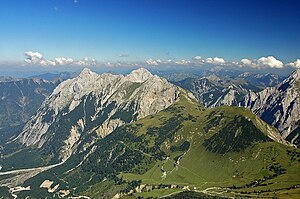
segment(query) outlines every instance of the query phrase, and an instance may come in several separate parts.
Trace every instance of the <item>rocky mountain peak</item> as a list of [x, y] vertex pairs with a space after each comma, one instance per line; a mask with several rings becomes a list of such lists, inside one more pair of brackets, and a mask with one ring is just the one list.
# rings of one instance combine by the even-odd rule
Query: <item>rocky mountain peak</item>
[[154, 75], [151, 74], [147, 69], [143, 68], [139, 68], [139, 69], [134, 70], [129, 74], [125, 77], [129, 80], [133, 82], [143, 82], [154, 76]]
[[92, 76], [96, 76], [97, 75], [98, 77], [98, 74], [92, 71], [88, 68], [84, 68], [80, 73], [78, 77], [84, 78], [87, 77]]
[[[107, 73], [99, 75], [86, 67], [79, 76], [65, 81], [58, 85], [54, 91], [44, 102], [36, 114], [25, 126], [17, 139], [23, 144], [29, 146], [34, 146], [48, 150], [46, 146], [51, 146], [55, 143], [61, 159], [66, 159], [71, 155], [87, 132], [97, 134], [96, 139], [102, 138], [106, 136], [119, 126], [156, 113], [168, 107], [178, 100], [180, 89], [174, 85], [142, 68], [133, 71], [126, 76], [122, 75], [116, 75]], [[66, 118], [70, 118], [66, 123]]]
[[[298, 87], [299, 83], [298, 83], [300, 79], [300, 69], [297, 69], [280, 84], [275, 87], [277, 90], [284, 93], [289, 92], [290, 89], [293, 89]], [[296, 94], [299, 95], [299, 93]]]

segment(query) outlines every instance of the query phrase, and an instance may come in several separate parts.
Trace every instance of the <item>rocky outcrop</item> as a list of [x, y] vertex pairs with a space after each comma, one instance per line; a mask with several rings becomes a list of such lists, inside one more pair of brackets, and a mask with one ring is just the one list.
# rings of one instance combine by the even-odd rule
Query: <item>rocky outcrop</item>
[[26, 124], [21, 133], [16, 140], [27, 146], [35, 146], [39, 148], [43, 148], [49, 146], [51, 153], [59, 152], [60, 159], [65, 159], [69, 157], [81, 141], [82, 136], [91, 133], [97, 134], [99, 138], [105, 137], [118, 127], [122, 125], [156, 113], [166, 108], [172, 104], [177, 100], [180, 90], [179, 88], [169, 83], [164, 79], [152, 74], [143, 68], [136, 70], [127, 75], [97, 74], [86, 68], [75, 78], [67, 80], [58, 85], [51, 95], [46, 99], [35, 116]]
[[229, 86], [228, 88], [224, 89], [223, 89], [222, 93], [218, 99], [211, 105], [209, 106], [212, 108], [225, 105], [228, 106], [236, 106], [238, 104], [238, 100], [243, 94], [244, 93], [240, 93], [234, 86]]
[[[265, 89], [258, 93], [252, 92], [246, 95], [241, 103], [242, 106], [249, 108], [264, 121], [276, 127], [281, 133], [284, 138], [286, 138], [296, 129], [300, 126], [300, 69], [298, 69], [280, 84], [274, 87], [269, 87]], [[293, 135], [299, 137], [299, 134]], [[290, 140], [294, 140], [291, 137]]]

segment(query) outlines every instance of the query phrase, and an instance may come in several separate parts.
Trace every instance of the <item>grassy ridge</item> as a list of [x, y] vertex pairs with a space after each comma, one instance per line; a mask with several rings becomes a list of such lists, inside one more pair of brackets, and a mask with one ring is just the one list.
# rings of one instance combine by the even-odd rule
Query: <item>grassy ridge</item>
[[[272, 192], [292, 188], [300, 183], [300, 176], [298, 172], [300, 168], [299, 160], [292, 159], [299, 154], [299, 150], [291, 148], [273, 141], [267, 137], [267, 125], [257, 121], [258, 119], [249, 111], [243, 108], [223, 107], [201, 111], [197, 110], [196, 105], [185, 100], [182, 100], [174, 106], [178, 114], [186, 118], [191, 118], [182, 122], [182, 127], [173, 136], [171, 140], [165, 140], [162, 146], [162, 150], [166, 153], [168, 158], [158, 162], [148, 171], [142, 175], [127, 173], [123, 173], [119, 176], [129, 181], [134, 180], [140, 180], [145, 184], [159, 185], [160, 184], [174, 184], [202, 191], [207, 188], [216, 187], [235, 187], [234, 191], [239, 192], [248, 192], [261, 191]], [[171, 146], [178, 143], [178, 145], [185, 141], [189, 141], [191, 145], [186, 153], [181, 154], [170, 150]], [[143, 125], [142, 129], [151, 129], [154, 125], [160, 125], [156, 118], [147, 118], [136, 123]], [[163, 118], [168, 118], [170, 114], [163, 114], [166, 112], [161, 112], [158, 117]], [[181, 155], [179, 164], [176, 164], [176, 158]], [[263, 181], [263, 182], [251, 185], [250, 184], [256, 181]], [[236, 143], [244, 143], [240, 147], [236, 147]], [[246, 191], [244, 187], [254, 186]], [[145, 195], [149, 196], [149, 192]]]

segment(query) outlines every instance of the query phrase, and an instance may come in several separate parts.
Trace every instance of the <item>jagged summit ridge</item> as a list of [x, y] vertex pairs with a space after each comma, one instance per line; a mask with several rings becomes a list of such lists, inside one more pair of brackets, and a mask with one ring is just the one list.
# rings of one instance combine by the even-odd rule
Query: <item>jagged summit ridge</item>
[[[96, 132], [100, 137], [104, 137], [110, 133], [116, 128], [124, 124], [156, 113], [166, 108], [172, 104], [177, 100], [181, 90], [174, 85], [142, 68], [133, 71], [127, 75], [116, 75], [107, 73], [99, 75], [86, 68], [77, 77], [62, 82], [44, 102], [35, 116], [26, 124], [17, 140], [28, 146], [33, 146], [42, 147], [49, 142], [56, 142], [55, 138], [56, 134], [61, 133], [65, 134], [62, 146], [60, 148], [62, 160], [69, 157], [84, 132]], [[73, 118], [66, 124], [62, 124], [67, 118]], [[69, 127], [61, 129], [65, 125]]]
[[265, 121], [270, 124], [274, 126], [281, 132], [283, 137], [286, 138], [293, 131], [299, 126], [300, 116], [300, 86], [300, 69], [298, 69], [295, 71], [280, 84], [274, 87], [269, 87], [257, 93], [251, 92], [247, 95], [245, 97], [242, 103], [245, 107], [250, 108], [253, 112], [259, 116]]
[[56, 113], [60, 110], [66, 106], [71, 103], [70, 111], [74, 108], [74, 104], [82, 97], [90, 93], [94, 93], [101, 92], [107, 85], [116, 84], [115, 86], [117, 87], [127, 81], [132, 82], [137, 82], [141, 83], [144, 82], [153, 76], [157, 80], [161, 81], [162, 79], [158, 77], [151, 74], [150, 72], [143, 68], [138, 69], [133, 71], [126, 76], [122, 75], [117, 75], [106, 73], [100, 75], [92, 71], [88, 68], [84, 68], [78, 76], [73, 79], [67, 80], [61, 83], [54, 91], [52, 95], [48, 98], [49, 105], [53, 107]]
[[288, 83], [291, 85], [295, 86], [299, 86], [297, 85], [293, 85], [300, 81], [300, 69], [298, 69], [294, 71], [283, 83], [283, 84]]

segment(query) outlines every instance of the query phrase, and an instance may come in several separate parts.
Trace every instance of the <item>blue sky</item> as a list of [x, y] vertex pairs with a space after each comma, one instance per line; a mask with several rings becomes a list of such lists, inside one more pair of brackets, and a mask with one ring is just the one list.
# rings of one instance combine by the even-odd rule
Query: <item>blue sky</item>
[[[26, 57], [28, 65], [46, 65], [53, 66], [63, 62], [71, 65], [85, 58], [101, 63], [127, 63], [158, 65], [162, 63], [167, 64], [174, 64], [183, 60], [182, 64], [193, 62], [195, 56], [201, 57], [200, 64], [214, 64], [205, 59], [209, 58], [222, 58], [227, 62], [239, 62], [243, 59], [250, 59], [251, 63], [259, 65], [257, 60], [263, 57], [273, 57], [285, 65], [292, 62], [298, 66], [296, 62], [300, 55], [300, 1], [294, 0], [267, 0], [254, 1], [238, 0], [234, 1], [210, 0], [184, 0], [180, 1], [170, 0], [71, 0], [4, 0], [0, 2], [0, 64], [5, 65], [23, 63]], [[55, 58], [65, 58], [73, 61], [56, 61]], [[37, 59], [30, 57], [39, 53], [43, 57]], [[273, 60], [261, 61], [266, 65]], [[41, 59], [48, 61], [53, 62], [40, 62]], [[271, 65], [280, 67], [280, 65]]]

